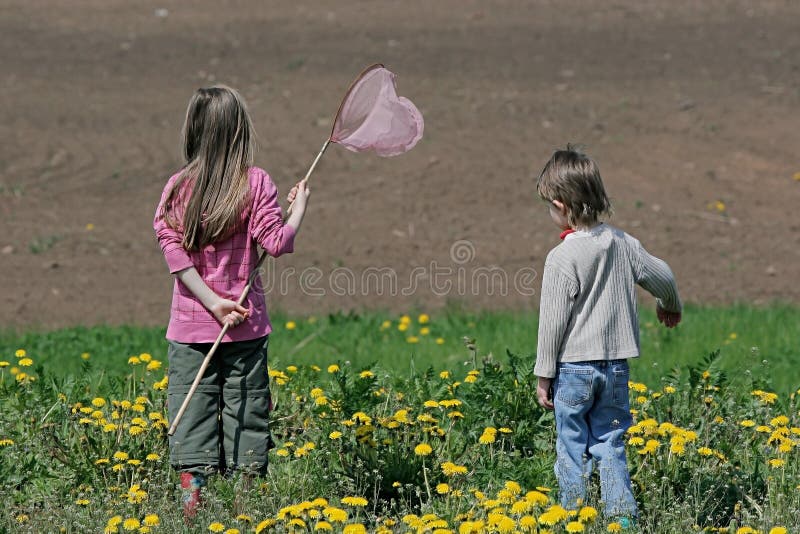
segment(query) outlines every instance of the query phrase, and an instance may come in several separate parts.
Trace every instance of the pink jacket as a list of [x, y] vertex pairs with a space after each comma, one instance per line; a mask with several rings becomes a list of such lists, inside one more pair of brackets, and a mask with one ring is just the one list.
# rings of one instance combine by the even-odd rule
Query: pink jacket
[[[258, 259], [257, 244], [273, 257], [292, 252], [295, 233], [293, 228], [284, 224], [282, 212], [277, 200], [277, 189], [267, 173], [260, 168], [252, 167], [249, 172], [251, 206], [242, 218], [243, 225], [227, 240], [208, 245], [201, 251], [187, 252], [182, 245], [182, 232], [169, 227], [161, 214], [166, 195], [180, 174], [173, 175], [166, 185], [154, 218], [154, 228], [158, 240], [171, 274], [194, 266], [211, 290], [222, 297], [237, 301]], [[170, 340], [186, 343], [215, 342], [222, 325], [176, 277], [174, 287], [170, 318], [166, 336]], [[222, 342], [249, 340], [268, 335], [271, 331], [261, 280], [257, 277], [243, 305], [251, 311], [250, 317], [242, 324], [228, 330]]]

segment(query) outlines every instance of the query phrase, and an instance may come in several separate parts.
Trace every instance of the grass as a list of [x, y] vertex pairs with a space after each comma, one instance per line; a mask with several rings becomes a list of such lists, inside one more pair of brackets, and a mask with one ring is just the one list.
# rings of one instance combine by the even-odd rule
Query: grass
[[[288, 317], [282, 313], [273, 313], [274, 330], [270, 342], [271, 366], [349, 361], [355, 369], [377, 364], [404, 377], [427, 368], [457, 370], [462, 368], [469, 357], [463, 341], [465, 337], [476, 339], [480, 353], [492, 353], [496, 359], [505, 362], [507, 351], [533, 359], [536, 348], [537, 316], [531, 313], [495, 312], [471, 313], [449, 309], [431, 317], [429, 335], [421, 335], [416, 313], [408, 331], [398, 332], [398, 317], [376, 312], [349, 315], [335, 314], [323, 317]], [[797, 307], [777, 304], [762, 308], [745, 305], [722, 307], [687, 306], [682, 324], [671, 332], [659, 325], [650, 309], [641, 310], [641, 357], [633, 362], [632, 377], [648, 383], [656, 382], [672, 370], [702, 361], [710, 352], [720, 349], [720, 356], [713, 365], [732, 378], [751, 379], [780, 393], [788, 393], [799, 387], [796, 371], [800, 362], [797, 341], [800, 337]], [[53, 373], [64, 376], [81, 372], [81, 354], [89, 353], [94, 366], [120, 372], [125, 366], [124, 356], [146, 352], [162, 359], [165, 353], [164, 329], [128, 326], [72, 327], [49, 332], [0, 333], [0, 359], [8, 359], [15, 349], [23, 347]], [[418, 343], [408, 343], [408, 337], [417, 337]], [[286, 326], [290, 320], [296, 326], [290, 330]], [[381, 328], [385, 321], [391, 321], [389, 328]], [[436, 338], [442, 338], [443, 344], [436, 344]]]
[[[0, 335], [0, 498], [6, 505], [0, 513], [0, 532], [229, 532], [305, 531], [322, 526], [322, 508], [347, 518], [333, 526], [335, 532], [392, 532], [404, 526], [432, 531], [435, 523], [478, 532], [477, 522], [541, 532], [606, 532], [611, 519], [597, 515], [602, 506], [595, 485], [579, 522], [555, 505], [553, 417], [535, 404], [532, 369], [537, 327], [535, 315], [522, 313], [476, 313], [451, 310], [426, 317], [416, 313], [404, 319], [380, 313], [297, 318], [275, 313], [271, 353], [270, 387], [275, 405], [269, 421], [276, 447], [269, 453], [270, 470], [245, 492], [240, 476], [213, 477], [204, 493], [206, 503], [193, 527], [184, 526], [175, 492], [177, 475], [168, 463], [165, 379], [163, 328], [97, 327]], [[626, 435], [628, 459], [640, 511], [640, 531], [656, 534], [686, 532], [796, 532], [800, 527], [800, 488], [797, 484], [800, 425], [796, 371], [797, 309], [783, 304], [766, 307], [687, 307], [684, 324], [672, 332], [659, 327], [649, 309], [642, 312], [642, 359], [635, 362], [630, 388], [636, 423]], [[478, 340], [474, 351], [466, 349], [463, 337]]]

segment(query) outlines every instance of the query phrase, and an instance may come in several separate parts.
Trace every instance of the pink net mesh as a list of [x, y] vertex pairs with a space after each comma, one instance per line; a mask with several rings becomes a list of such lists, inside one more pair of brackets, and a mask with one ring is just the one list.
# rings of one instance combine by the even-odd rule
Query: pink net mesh
[[379, 156], [392, 156], [404, 153], [414, 147], [422, 137], [424, 126], [422, 115], [411, 101], [396, 94], [395, 75], [381, 65], [374, 65], [366, 70], [354, 84], [343, 101], [336, 118], [331, 136], [332, 141], [352, 151], [359, 152], [374, 150]]

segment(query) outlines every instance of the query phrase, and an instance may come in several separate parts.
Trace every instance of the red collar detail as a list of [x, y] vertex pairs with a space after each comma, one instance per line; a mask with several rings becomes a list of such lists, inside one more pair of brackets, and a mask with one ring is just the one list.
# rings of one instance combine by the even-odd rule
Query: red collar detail
[[570, 234], [574, 233], [576, 230], [570, 228], [561, 232], [559, 236], [561, 240], [563, 240]]

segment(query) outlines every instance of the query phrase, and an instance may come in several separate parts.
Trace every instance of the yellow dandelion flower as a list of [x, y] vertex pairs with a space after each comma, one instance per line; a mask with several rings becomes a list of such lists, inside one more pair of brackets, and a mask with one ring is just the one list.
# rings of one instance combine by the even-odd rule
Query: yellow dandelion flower
[[629, 381], [628, 385], [629, 389], [634, 391], [638, 393], [646, 393], [648, 389], [646, 385], [642, 383], [632, 382], [634, 381]]
[[33, 364], [33, 360], [30, 358], [23, 358], [18, 361], [19, 366], [27, 367], [31, 366]]
[[784, 466], [785, 464], [785, 460], [780, 458], [774, 458], [769, 460], [769, 465], [773, 468], [780, 468]]
[[504, 482], [504, 488], [512, 494], [517, 495], [521, 493], [522, 489], [520, 485], [516, 481], [511, 480]]
[[454, 462], [445, 462], [441, 464], [442, 472], [447, 476], [453, 476], [459, 474], [466, 474], [468, 470], [465, 466], [461, 466], [453, 463]]
[[484, 432], [479, 438], [479, 443], [482, 444], [490, 444], [495, 442], [496, 440], [496, 435], [492, 433], [490, 433]]
[[375, 376], [373, 372], [369, 370], [363, 370], [365, 371], [361, 371], [359, 375], [361, 379], [367, 378], [371, 378]]
[[779, 415], [770, 421], [770, 425], [774, 427], [783, 427], [789, 424], [789, 419], [787, 416], [783, 415]]
[[322, 510], [323, 515], [329, 520], [327, 521], [343, 523], [348, 520], [348, 515], [346, 511], [342, 509], [332, 506], [328, 506]]
[[161, 361], [156, 360], [152, 360], [147, 364], [146, 369], [148, 371], [154, 371], [159, 369], [163, 366], [162, 365]]
[[425, 336], [430, 334], [430, 328], [428, 327], [422, 327], [420, 330], [420, 335]]
[[22, 358], [26, 356], [26, 354], [27, 354], [25, 349], [17, 349], [15, 352], [15, 356], [18, 358]]
[[430, 322], [430, 318], [428, 314], [423, 313], [418, 316], [418, 323], [421, 324], [427, 324]]
[[584, 531], [584, 525], [580, 522], [572, 521], [567, 524], [565, 528], [567, 533], [578, 533]]
[[419, 342], [419, 338], [416, 336], [410, 336], [405, 340], [410, 344], [415, 344]]
[[709, 456], [713, 455], [713, 450], [707, 447], [701, 447], [697, 449], [698, 454], [702, 456]]
[[168, 385], [168, 376], [165, 375], [161, 381], [158, 381], [153, 384], [153, 389], [158, 391], [162, 391], [166, 389]]
[[340, 371], [340, 367], [339, 366], [335, 364], [332, 364], [328, 366], [327, 371], [328, 373], [332, 374], [336, 373]]
[[91, 404], [96, 407], [102, 407], [106, 405], [106, 400], [103, 398], [97, 397], [93, 399], [92, 398]]
[[612, 522], [607, 525], [607, 532], [611, 533], [615, 533], [623, 531], [622, 530], [622, 525], [618, 522]]
[[160, 525], [160, 517], [156, 514], [152, 513], [146, 515], [143, 520], [144, 525], [152, 527]]
[[223, 524], [219, 522], [213, 522], [208, 526], [208, 530], [212, 532], [223, 532], [225, 528]]
[[10, 439], [6, 438], [4, 439], [0, 439], [0, 447], [6, 447], [14, 445], [14, 441]]
[[537, 490], [537, 491], [532, 490], [525, 494], [525, 500], [535, 505], [542, 506], [548, 503], [548, 497], [542, 492]]
[[342, 433], [338, 431], [334, 431], [329, 434], [329, 439], [334, 440], [338, 439], [342, 437]]
[[0, 368], [3, 368], [8, 366], [11, 364], [7, 361], [0, 361]]
[[240, 534], [240, 530], [237, 528], [229, 528], [224, 531], [224, 534]]
[[420, 456], [425, 456], [430, 455], [433, 451], [430, 445], [425, 443], [421, 443], [415, 447], [414, 451], [415, 455]]
[[368, 502], [366, 498], [354, 496], [347, 496], [341, 499], [341, 504], [357, 507], [363, 507], [367, 506]]
[[786, 528], [782, 526], [777, 526], [770, 529], [769, 534], [787, 534], [787, 531], [788, 532]]
[[318, 521], [314, 527], [314, 530], [325, 531], [332, 531], [333, 529], [332, 525], [326, 521]]
[[255, 528], [255, 534], [260, 534], [271, 527], [275, 526], [276, 522], [274, 519], [266, 519], [257, 524]]
[[287, 321], [285, 325], [285, 328], [288, 330], [293, 330], [295, 329], [297, 325], [295, 321]]
[[131, 356], [128, 360], [128, 364], [131, 365], [137, 365], [142, 363], [139, 357], [135, 356]]
[[349, 524], [344, 526], [343, 530], [343, 534], [366, 534], [366, 529], [364, 525], [360, 523], [355, 523], [353, 524]]
[[129, 457], [128, 453], [122, 451], [118, 451], [114, 453], [113, 458], [114, 459], [118, 461], [124, 461], [129, 459]]
[[435, 343], [438, 345], [443, 345], [445, 342], [444, 338], [438, 337], [437, 339], [436, 337]]
[[510, 510], [512, 514], [516, 514], [517, 515], [525, 513], [533, 507], [532, 503], [524, 499], [522, 500], [515, 501], [512, 505]]
[[569, 514], [564, 508], [559, 505], [553, 505], [545, 511], [538, 519], [540, 523], [550, 526], [552, 526], [568, 518]]
[[128, 518], [123, 521], [122, 525], [124, 530], [129, 531], [133, 531], [138, 529], [141, 525], [139, 520], [135, 518]]
[[585, 506], [581, 508], [578, 514], [579, 519], [584, 522], [590, 522], [595, 520], [598, 515], [598, 511], [593, 507], [589, 506]]

